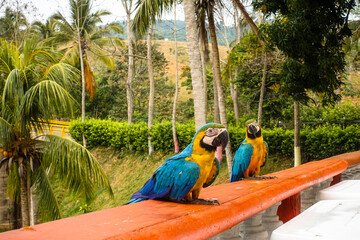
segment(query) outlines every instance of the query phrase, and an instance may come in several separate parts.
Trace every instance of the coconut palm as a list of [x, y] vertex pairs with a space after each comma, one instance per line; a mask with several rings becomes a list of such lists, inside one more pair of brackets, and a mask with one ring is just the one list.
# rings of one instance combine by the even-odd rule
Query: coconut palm
[[32, 23], [31, 28], [35, 33], [39, 33], [41, 35], [42, 39], [46, 39], [52, 36], [55, 31], [55, 26], [54, 22], [52, 18], [48, 18], [45, 23], [43, 23], [40, 21], [36, 21]]
[[7, 7], [5, 11], [5, 12], [4, 16], [0, 18], [0, 37], [1, 37], [13, 42], [18, 42], [23, 39], [22, 38], [24, 34], [25, 30], [22, 29], [27, 29], [29, 25], [25, 16], [20, 10], [13, 10], [9, 7]]
[[[54, 33], [54, 37], [49, 40], [49, 42], [58, 44], [62, 49], [66, 50], [64, 57], [64, 61], [75, 65], [80, 62], [82, 81], [82, 120], [85, 121], [85, 91], [89, 93], [92, 99], [96, 90], [95, 79], [90, 64], [90, 60], [102, 63], [110, 69], [113, 69], [115, 64], [115, 60], [110, 52], [104, 49], [105, 46], [114, 47], [114, 54], [117, 48], [118, 47], [123, 46], [122, 42], [119, 38], [108, 36], [111, 34], [122, 33], [122, 28], [116, 24], [110, 24], [102, 27], [98, 26], [101, 22], [102, 17], [110, 14], [111, 13], [102, 9], [92, 13], [92, 4], [91, 0], [69, 0], [70, 4], [70, 9], [71, 19], [68, 20], [59, 12], [52, 16], [59, 31]], [[84, 143], [85, 145], [85, 140], [83, 137]]]
[[32, 186], [40, 196], [40, 200], [47, 211], [47, 215], [53, 219], [61, 218], [58, 202], [49, 181], [50, 177], [55, 174], [59, 180], [63, 180], [67, 187], [77, 194], [83, 194], [87, 201], [92, 199], [96, 188], [100, 186], [106, 188], [112, 196], [112, 191], [108, 180], [97, 161], [89, 151], [74, 141], [57, 136], [43, 135], [34, 136], [30, 131], [42, 132], [43, 126], [48, 124], [49, 120], [61, 114], [72, 115], [74, 100], [68, 91], [79, 77], [79, 71], [75, 68], [68, 64], [59, 62], [49, 51], [41, 47], [43, 44], [37, 42], [37, 37], [27, 37], [21, 46], [17, 46], [4, 40], [0, 40], [0, 75], [2, 102], [0, 117], [0, 146], [4, 157], [0, 162], [0, 167], [5, 164], [9, 172], [9, 177], [7, 190], [9, 195], [16, 199], [20, 199], [22, 222], [22, 226], [29, 225], [29, 190]]

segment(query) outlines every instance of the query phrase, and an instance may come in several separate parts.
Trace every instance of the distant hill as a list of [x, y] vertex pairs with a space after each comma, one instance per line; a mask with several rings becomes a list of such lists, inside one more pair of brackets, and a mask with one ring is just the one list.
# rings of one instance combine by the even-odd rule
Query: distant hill
[[[173, 29], [174, 25], [173, 20], [163, 20], [157, 22], [154, 27], [153, 36], [154, 34], [154, 39], [161, 40], [167, 40], [172, 41], [174, 40], [174, 36]], [[181, 42], [185, 42], [186, 40], [185, 22], [183, 21], [177, 20], [177, 30], [178, 28], [177, 36], [177, 40]], [[223, 46], [225, 45], [224, 36], [224, 29], [222, 24], [218, 24], [217, 29], [218, 27], [218, 44]], [[232, 42], [235, 38], [235, 30], [233, 26], [228, 26], [226, 27], [229, 40], [229, 42]], [[126, 21], [120, 21], [119, 23], [125, 30], [126, 28]], [[125, 33], [120, 35], [121, 38], [126, 39], [127, 37], [126, 31], [123, 32]]]

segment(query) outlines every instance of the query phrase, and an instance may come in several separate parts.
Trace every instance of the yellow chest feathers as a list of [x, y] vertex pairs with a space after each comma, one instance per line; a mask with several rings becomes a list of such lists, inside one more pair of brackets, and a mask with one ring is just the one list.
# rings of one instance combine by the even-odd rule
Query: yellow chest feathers
[[200, 142], [203, 137], [205, 133], [199, 133], [196, 137], [193, 143], [193, 151], [191, 157], [190, 157], [185, 160], [194, 162], [198, 164], [200, 168], [200, 174], [199, 178], [194, 187], [195, 188], [201, 188], [208, 177], [212, 169], [214, 160], [215, 158], [215, 151], [210, 152], [200, 146]]

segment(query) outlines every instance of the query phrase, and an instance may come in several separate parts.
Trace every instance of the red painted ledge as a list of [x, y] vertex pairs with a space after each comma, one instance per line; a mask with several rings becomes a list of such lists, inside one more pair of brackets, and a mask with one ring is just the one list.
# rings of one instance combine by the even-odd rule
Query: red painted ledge
[[222, 232], [281, 201], [290, 197], [309, 187], [338, 175], [348, 168], [349, 164], [360, 163], [360, 151], [339, 158], [333, 158], [309, 163], [272, 174], [277, 176], [277, 179], [254, 181], [243, 181], [215, 186], [203, 190], [199, 197], [209, 199], [216, 198], [220, 202], [220, 206], [188, 205], [151, 200], [129, 205], [104, 210], [33, 226], [31, 230], [14, 230], [0, 234], [0, 240], [24, 239], [29, 240], [55, 240], [74, 239], [78, 240], [125, 239], [206, 239]]

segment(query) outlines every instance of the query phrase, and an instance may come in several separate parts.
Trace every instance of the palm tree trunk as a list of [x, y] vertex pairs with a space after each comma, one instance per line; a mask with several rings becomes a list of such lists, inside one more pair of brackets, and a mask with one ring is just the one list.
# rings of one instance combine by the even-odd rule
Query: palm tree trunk
[[30, 224], [29, 212], [28, 189], [28, 172], [27, 165], [23, 158], [21, 158], [20, 160], [19, 158], [20, 175], [20, 197], [21, 211], [22, 223], [22, 227], [29, 226]]
[[[234, 2], [241, 12], [245, 20], [250, 27], [252, 31], [253, 31], [256, 36], [258, 36], [258, 28], [252, 19], [247, 12], [245, 8], [242, 3], [238, 0], [233, 0]], [[266, 45], [264, 41], [260, 39], [259, 38], [260, 43], [264, 46]]]
[[35, 187], [33, 185], [30, 189], [29, 194], [30, 194], [29, 198], [30, 218], [30, 226], [32, 226], [36, 224], [37, 222], [38, 212], [38, 208], [39, 198], [35, 191]]
[[[235, 118], [236, 122], [238, 122], [239, 118], [238, 96], [237, 91], [233, 83], [232, 84], [233, 78], [233, 76], [231, 71], [229, 68], [230, 87], [230, 92], [233, 103], [233, 106]], [[221, 20], [223, 24], [225, 41], [227, 49], [230, 54], [231, 50], [228, 37], [227, 30], [225, 23], [225, 20], [221, 6], [219, 3], [218, 8], [220, 8], [220, 14]]]
[[294, 165], [295, 167], [301, 165], [301, 158], [300, 139], [300, 114], [299, 103], [298, 101], [294, 101]]
[[240, 18], [238, 14], [238, 10], [235, 7], [237, 6], [234, 6], [235, 10], [234, 21], [235, 30], [236, 34], [236, 43], [240, 43], [241, 39], [241, 27]]
[[[200, 42], [201, 48], [200, 46], [201, 52], [200, 50], [201, 56], [201, 60], [202, 76], [204, 88], [204, 92], [205, 104], [204, 108], [205, 110], [205, 115], [207, 116], [208, 103], [207, 100], [207, 81], [206, 66], [207, 64], [205, 58], [205, 54], [206, 54], [204, 50], [204, 46], [203, 46], [205, 43], [201, 41]], [[201, 37], [200, 38], [201, 40]]]
[[[147, 49], [147, 54], [148, 70], [150, 86], [149, 98], [148, 115], [148, 127], [149, 131], [150, 131], [153, 125], [153, 121], [154, 103], [154, 91], [155, 86], [154, 81], [154, 77], [153, 68], [152, 57], [151, 40], [153, 28], [153, 23], [150, 23], [149, 30], [148, 29]], [[148, 139], [148, 152], [150, 156], [154, 151], [154, 149], [151, 142], [151, 137], [149, 134]]]
[[[219, 123], [220, 123], [220, 119], [219, 106], [218, 93], [216, 81], [215, 76], [213, 76], [213, 86], [214, 90], [213, 88], [214, 96], [214, 122]], [[214, 73], [214, 69], [213, 67], [213, 71]]]
[[185, 23], [187, 41], [188, 53], [193, 90], [194, 102], [194, 106], [195, 124], [196, 130], [203, 126], [206, 122], [205, 108], [204, 87], [202, 79], [201, 64], [199, 45], [198, 38], [196, 21], [195, 16], [195, 8], [193, 0], [183, 0], [184, 5]]
[[[262, 22], [261, 10], [259, 9], [257, 10], [258, 24], [260, 25]], [[258, 1], [259, 0], [255, 1], [258, 2]]]
[[177, 34], [176, 15], [176, 3], [175, 1], [174, 12], [174, 32], [175, 52], [175, 68], [176, 74], [175, 93], [173, 106], [172, 117], [172, 129], [173, 135], [174, 149], [175, 153], [179, 153], [179, 143], [177, 138], [176, 125], [176, 110], [178, 95], [179, 88], [178, 87], [179, 82], [178, 67], [178, 58], [177, 39]]
[[[6, 197], [7, 187], [8, 173], [6, 170], [6, 164], [4, 164], [0, 169], [0, 220], [0, 225], [10, 229], [11, 228], [15, 226], [15, 224], [11, 221], [13, 220], [11, 216], [11, 215], [14, 211], [14, 207], [12, 202], [8, 199]], [[0, 151], [0, 159], [3, 159], [3, 155]]]
[[131, 14], [128, 10], [127, 12], [127, 33], [128, 53], [129, 57], [128, 70], [128, 75], [126, 87], [127, 98], [128, 112], [128, 126], [132, 123], [133, 105], [132, 87], [132, 83], [134, 74], [134, 54], [132, 38], [131, 25]]
[[[235, 9], [234, 22], [236, 34], [236, 43], [240, 43], [241, 39], [241, 26], [239, 18], [237, 9]], [[238, 95], [237, 87], [238, 86], [234, 85], [234, 96], [233, 100], [234, 102], [235, 118], [238, 120], [240, 116], [239, 108]], [[237, 79], [238, 75], [238, 67], [235, 67], [235, 69], [234, 78]]]
[[267, 56], [265, 52], [264, 57], [264, 64], [262, 80], [260, 95], [259, 99], [258, 114], [258, 121], [259, 125], [261, 125], [262, 115], [263, 101], [265, 92], [265, 88], [267, 72]]
[[[85, 122], [85, 107], [86, 89], [85, 80], [84, 63], [83, 54], [83, 50], [80, 32], [80, 28], [78, 24], [78, 45], [80, 58], [81, 74], [82, 92], [81, 110], [82, 114], [82, 122]], [[86, 140], [84, 132], [82, 135], [83, 141], [83, 146], [86, 147]], [[78, 15], [79, 15], [79, 11], [78, 10]], [[78, 17], [78, 22], [79, 20], [79, 16]]]
[[205, 106], [204, 107], [206, 112], [205, 113], [206, 118], [207, 116], [208, 105], [207, 96], [207, 65], [209, 61], [208, 42], [206, 26], [206, 18], [205, 14], [201, 14], [200, 12], [197, 12], [197, 16], [199, 23], [199, 35], [201, 62], [202, 74], [204, 89]]
[[[214, 22], [213, 9], [211, 8], [209, 9], [208, 10], [208, 15], [209, 27], [211, 39], [213, 62], [214, 70], [214, 74], [216, 82], [218, 97], [220, 116], [220, 121], [227, 129], [227, 120], [225, 104], [225, 99], [224, 94], [221, 77], [220, 64], [220, 59], [217, 41], [216, 36], [216, 30]], [[232, 156], [230, 144], [230, 140], [227, 146], [225, 149], [228, 167], [229, 174], [231, 173], [232, 167]]]

